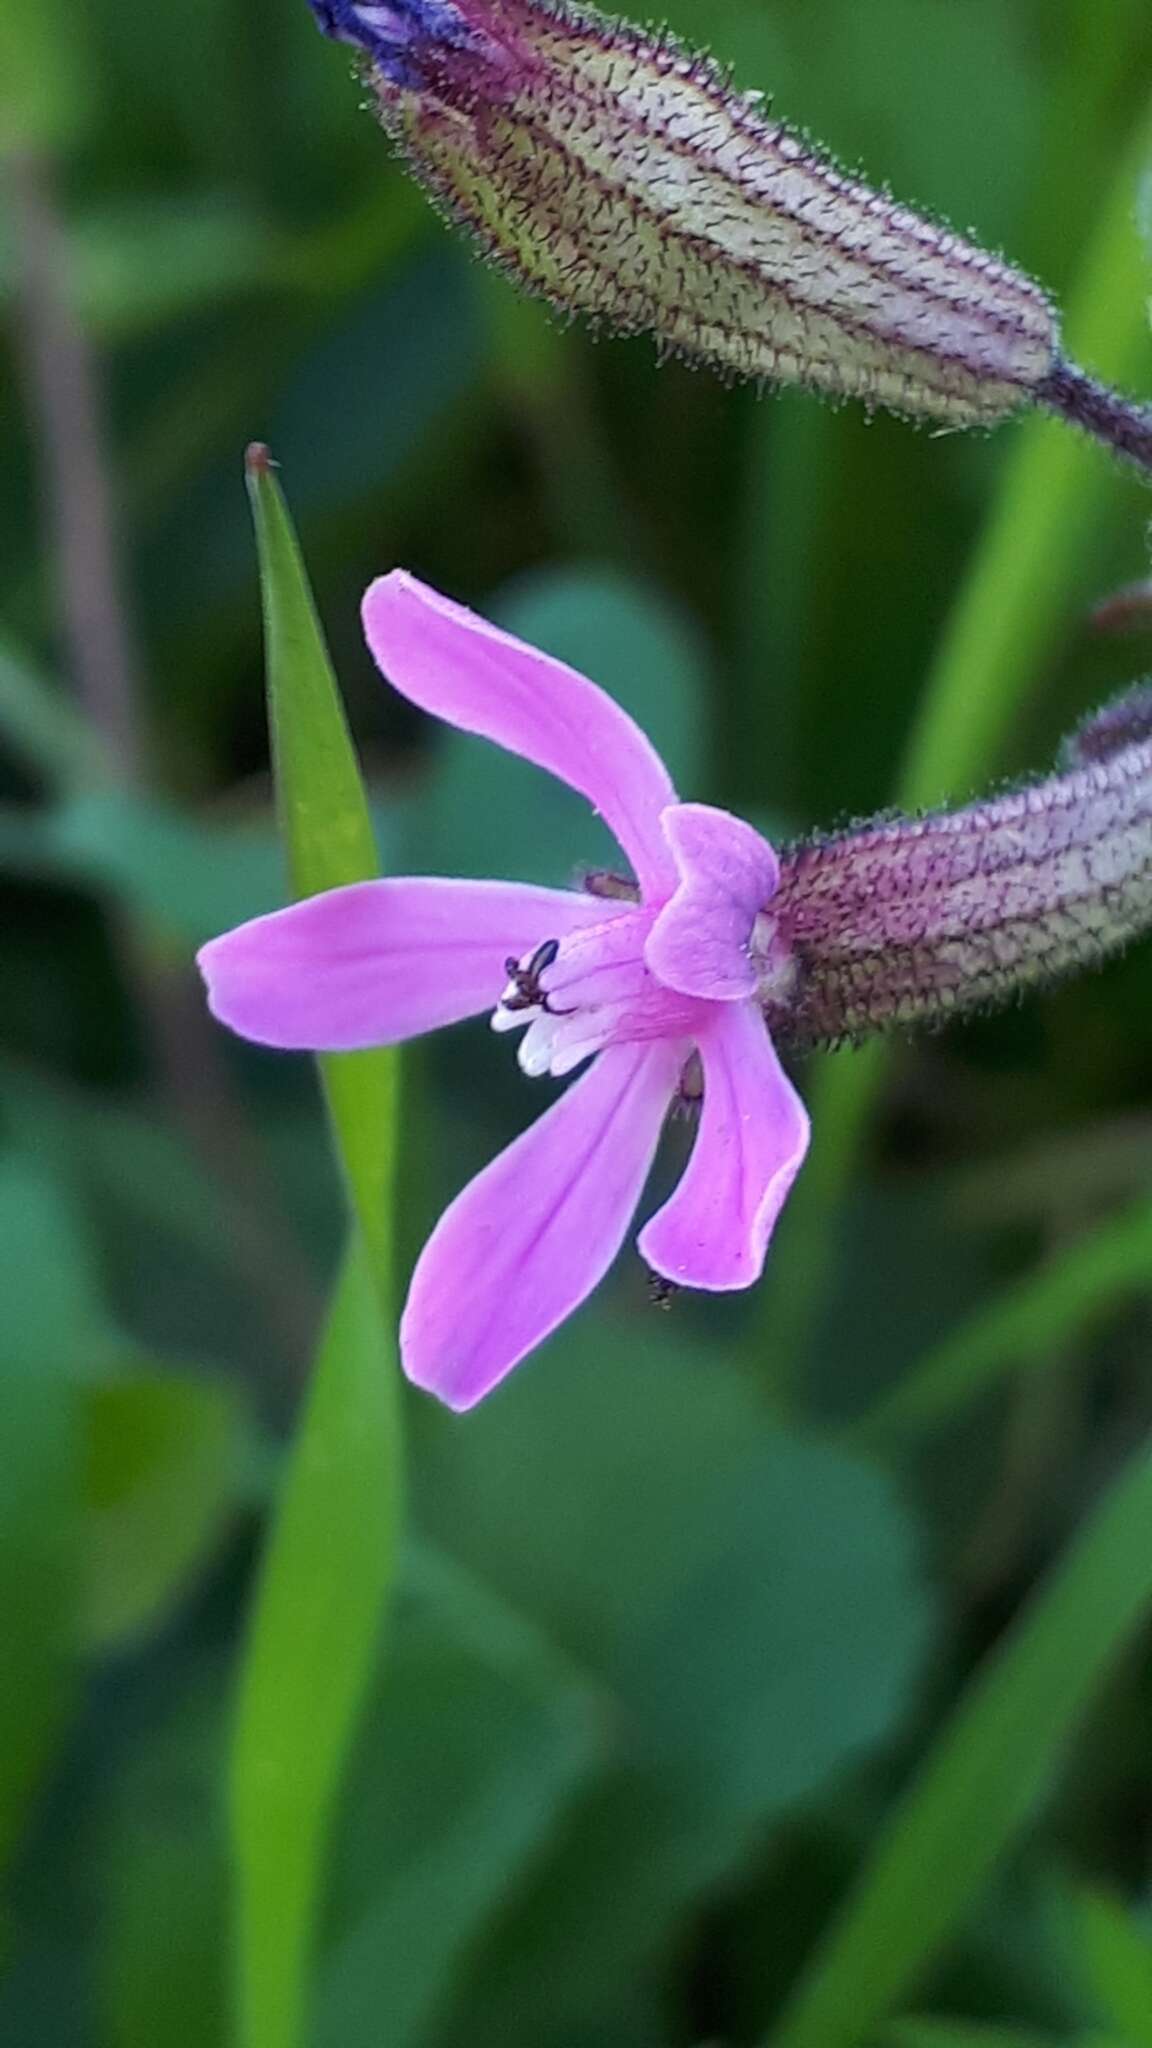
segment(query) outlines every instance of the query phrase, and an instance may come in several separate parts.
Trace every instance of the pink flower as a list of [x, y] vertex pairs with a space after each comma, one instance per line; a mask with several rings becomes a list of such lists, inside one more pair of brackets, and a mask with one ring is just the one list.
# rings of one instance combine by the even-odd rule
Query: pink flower
[[417, 1263], [400, 1325], [401, 1358], [409, 1378], [461, 1411], [475, 1403], [579, 1306], [608, 1270], [630, 1226], [671, 1104], [703, 1095], [693, 1153], [676, 1190], [639, 1233], [639, 1252], [656, 1273], [688, 1289], [742, 1290], [759, 1278], [772, 1228], [808, 1146], [808, 1118], [773, 1049], [760, 1003], [786, 987], [790, 969], [769, 909], [779, 878], [774, 851], [750, 826], [718, 808], [679, 802], [665, 767], [633, 721], [594, 684], [398, 571], [371, 586], [362, 609], [370, 650], [393, 686], [423, 710], [505, 747], [561, 778], [601, 812], [631, 864], [636, 882], [593, 874], [571, 892], [498, 881], [394, 877], [335, 890], [244, 925], [205, 946], [199, 957], [215, 1016], [245, 1037], [273, 1047], [333, 1051], [393, 1043], [485, 1011], [501, 1033], [524, 1027], [518, 1062], [530, 1077], [590, 1066], [547, 1111], [464, 1189], [439, 1221]]

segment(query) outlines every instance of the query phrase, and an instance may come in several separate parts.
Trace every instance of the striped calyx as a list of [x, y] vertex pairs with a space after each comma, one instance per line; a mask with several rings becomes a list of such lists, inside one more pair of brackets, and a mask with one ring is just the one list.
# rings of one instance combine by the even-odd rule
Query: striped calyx
[[1152, 685], [1139, 686], [1089, 720], [1065, 746], [1061, 774], [954, 813], [881, 821], [780, 852], [780, 885], [772, 905], [781, 944], [791, 951], [796, 973], [786, 1003], [768, 1013], [773, 1033], [800, 1045], [856, 1040], [893, 1026], [933, 1022], [994, 1005], [1097, 964], [1152, 928]]

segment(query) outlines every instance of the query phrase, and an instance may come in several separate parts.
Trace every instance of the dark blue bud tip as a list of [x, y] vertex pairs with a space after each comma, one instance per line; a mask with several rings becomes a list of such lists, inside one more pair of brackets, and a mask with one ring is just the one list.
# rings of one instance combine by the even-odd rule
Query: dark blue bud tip
[[309, 0], [320, 29], [329, 37], [360, 49], [391, 76], [410, 67], [408, 61], [413, 35], [409, 9], [388, 4], [388, 0]]
[[449, 0], [309, 0], [318, 25], [327, 36], [361, 48], [385, 76], [401, 87], [417, 90], [425, 80], [429, 64], [449, 52], [485, 53], [487, 40]]
[[345, 17], [351, 12], [343, 0], [308, 0], [317, 22], [323, 33], [333, 39], [340, 40], [352, 40], [345, 25]]

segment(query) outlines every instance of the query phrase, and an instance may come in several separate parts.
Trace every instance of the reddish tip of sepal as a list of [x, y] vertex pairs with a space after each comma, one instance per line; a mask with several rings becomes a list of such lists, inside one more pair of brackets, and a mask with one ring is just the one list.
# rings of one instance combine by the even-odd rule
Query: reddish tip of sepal
[[267, 445], [254, 440], [245, 450], [245, 472], [251, 478], [256, 478], [267, 474], [278, 466]]

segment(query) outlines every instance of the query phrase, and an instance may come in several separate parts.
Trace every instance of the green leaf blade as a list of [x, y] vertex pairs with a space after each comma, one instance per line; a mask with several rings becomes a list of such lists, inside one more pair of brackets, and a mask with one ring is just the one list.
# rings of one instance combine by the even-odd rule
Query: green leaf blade
[[[345, 1770], [379, 1653], [381, 1627], [395, 1573], [403, 1490], [398, 1394], [391, 1335], [391, 1180], [394, 1138], [394, 1074], [391, 1054], [369, 1052], [321, 1060], [326, 1099], [356, 1223], [313, 1376], [266, 1554], [242, 1679], [232, 1767], [231, 1816], [238, 1880], [238, 2005], [241, 2048], [301, 2048], [307, 2037], [311, 1970], [330, 1832]], [[298, 896], [369, 878], [377, 872], [373, 834], [359, 770], [291, 524], [264, 450], [249, 453], [249, 482], [260, 555], [267, 639], [269, 712], [282, 825], [293, 884]]]
[[[267, 652], [269, 718], [279, 811], [293, 893], [300, 898], [376, 876], [379, 865], [368, 800], [293, 529], [265, 450], [249, 453], [249, 486], [260, 555]], [[327, 1056], [320, 1061], [330, 1117], [358, 1223], [369, 1255], [383, 1277], [389, 1272], [391, 1236], [387, 1223], [391, 1183], [391, 1148], [384, 1138], [394, 1124], [394, 1060], [388, 1053], [369, 1051]]]
[[772, 2048], [856, 2048], [893, 2014], [958, 1923], [994, 1866], [1025, 1830], [1067, 1739], [1152, 1601], [1152, 1449], [1145, 1447], [1119, 1477], [1078, 1540], [958, 1706], [889, 1826], [851, 1899], [799, 1986], [771, 2040]]
[[1072, 1900], [1073, 1942], [1082, 1959], [1082, 1969], [1102, 2018], [1132, 2043], [1132, 2048], [1149, 2048], [1152, 2043], [1152, 1937], [1147, 1926], [1120, 1896], [1095, 1886], [1083, 1886]]
[[242, 1412], [233, 1389], [225, 1382], [177, 1371], [155, 1369], [132, 1357], [121, 1371], [85, 1389], [83, 1408], [88, 1526], [86, 1546], [85, 1631], [88, 1643], [101, 1650], [120, 1647], [155, 1627], [202, 1570], [226, 1526], [239, 1467]]
[[873, 1446], [886, 1445], [945, 1421], [1011, 1372], [1042, 1369], [1058, 1350], [1099, 1317], [1112, 1313], [1121, 1303], [1147, 1293], [1152, 1262], [1152, 1203], [1144, 1198], [1106, 1220], [1052, 1260], [995, 1297], [945, 1337], [864, 1416], [853, 1435]]

